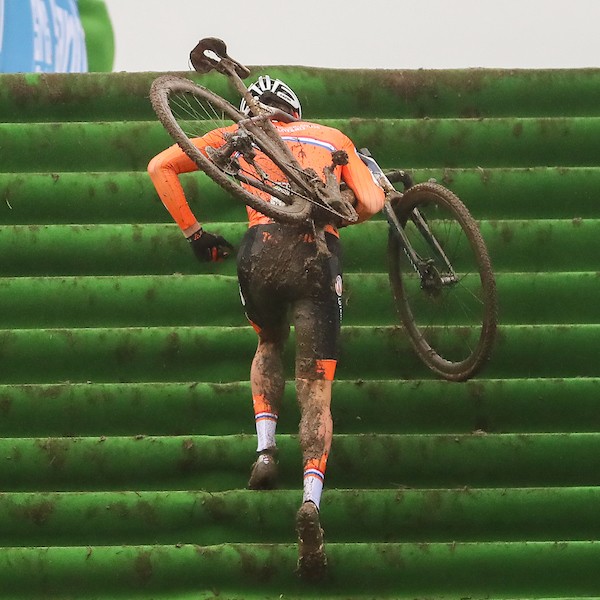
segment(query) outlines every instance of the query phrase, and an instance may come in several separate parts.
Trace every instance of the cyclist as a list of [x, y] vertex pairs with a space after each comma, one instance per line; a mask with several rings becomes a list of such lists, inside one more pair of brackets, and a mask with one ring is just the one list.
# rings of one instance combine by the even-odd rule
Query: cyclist
[[[258, 346], [252, 362], [250, 376], [257, 437], [257, 458], [253, 465], [248, 485], [252, 489], [269, 489], [275, 486], [277, 473], [277, 451], [275, 433], [285, 385], [282, 353], [290, 328], [290, 309], [296, 336], [296, 389], [301, 415], [299, 435], [304, 467], [303, 500], [295, 519], [299, 542], [299, 571], [302, 576], [318, 578], [325, 572], [326, 562], [319, 511], [325, 472], [332, 439], [331, 393], [338, 353], [338, 341], [342, 315], [342, 274], [339, 235], [335, 225], [326, 225], [325, 236], [329, 252], [317, 252], [312, 226], [280, 224], [248, 207], [249, 227], [241, 243], [238, 254], [238, 276], [241, 298], [247, 318], [258, 334]], [[384, 207], [384, 193], [358, 155], [352, 142], [339, 130], [302, 120], [301, 102], [292, 89], [282, 81], [264, 75], [247, 89], [261, 105], [284, 112], [291, 118], [273, 120], [275, 126], [302, 166], [323, 174], [324, 167], [332, 164], [332, 150], [342, 150], [348, 153], [348, 163], [335, 168], [336, 177], [345, 183], [353, 193], [358, 222], [366, 220]], [[221, 236], [204, 231], [188, 204], [177, 175], [196, 170], [196, 165], [175, 145], [153, 158], [148, 165], [148, 170], [159, 196], [189, 242], [198, 260], [215, 261], [230, 253], [232, 246]], [[192, 141], [203, 152], [207, 146], [219, 147], [224, 143], [223, 130], [218, 129]], [[243, 99], [239, 110], [250, 116], [250, 108]]]

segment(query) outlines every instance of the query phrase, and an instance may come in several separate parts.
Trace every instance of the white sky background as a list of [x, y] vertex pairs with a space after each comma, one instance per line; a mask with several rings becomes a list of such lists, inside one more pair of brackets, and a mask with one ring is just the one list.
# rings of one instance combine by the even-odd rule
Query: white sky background
[[[457, 68], [565, 68], [600, 67], [600, 0], [572, 0], [566, 3], [547, 0], [336, 0], [257, 0], [105, 0], [113, 23], [116, 46], [114, 71], [184, 71], [189, 69], [188, 55], [199, 39], [205, 37], [220, 37], [226, 42], [231, 56], [248, 65], [297, 65], [339, 68], [440, 69]], [[261, 16], [252, 16], [251, 6], [261, 6]]]

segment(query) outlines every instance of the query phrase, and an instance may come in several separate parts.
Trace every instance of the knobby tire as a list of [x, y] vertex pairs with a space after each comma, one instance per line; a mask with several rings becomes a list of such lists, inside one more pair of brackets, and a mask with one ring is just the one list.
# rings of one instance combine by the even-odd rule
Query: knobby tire
[[[395, 211], [407, 234], [411, 229], [412, 241], [426, 253], [428, 246], [420, 233], [413, 226], [408, 214], [415, 208], [424, 211], [442, 212], [446, 218], [438, 223], [431, 221], [432, 230], [439, 226], [440, 241], [444, 242], [444, 235], [448, 231], [447, 254], [457, 253], [457, 272], [463, 262], [470, 266], [470, 272], [459, 274], [460, 280], [456, 287], [437, 293], [431, 293], [419, 288], [418, 278], [406, 259], [398, 239], [391, 229], [388, 242], [389, 276], [397, 312], [417, 354], [432, 371], [446, 379], [453, 381], [464, 381], [475, 375], [485, 364], [491, 354], [497, 327], [497, 305], [495, 279], [487, 249], [476, 222], [460, 199], [446, 188], [435, 183], [421, 183], [409, 189], [395, 207]], [[463, 294], [456, 300], [452, 293]], [[474, 333], [476, 341], [467, 341]], [[447, 324], [438, 315], [448, 319]]]

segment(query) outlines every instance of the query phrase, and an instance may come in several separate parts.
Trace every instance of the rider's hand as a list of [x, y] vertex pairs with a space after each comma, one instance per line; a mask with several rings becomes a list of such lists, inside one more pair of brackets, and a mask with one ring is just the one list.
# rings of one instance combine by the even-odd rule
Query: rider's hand
[[218, 261], [228, 257], [231, 253], [233, 246], [221, 236], [212, 234], [204, 231], [203, 229], [200, 229], [187, 238], [197, 259], [202, 262]]

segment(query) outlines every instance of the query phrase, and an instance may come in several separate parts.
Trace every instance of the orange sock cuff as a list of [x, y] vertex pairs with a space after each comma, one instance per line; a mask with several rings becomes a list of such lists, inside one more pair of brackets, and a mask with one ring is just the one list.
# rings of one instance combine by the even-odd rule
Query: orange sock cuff
[[259, 394], [257, 395], [253, 395], [253, 406], [255, 417], [256, 419], [263, 418], [269, 418], [277, 420], [278, 416], [277, 412], [273, 408], [272, 406], [267, 400], [263, 394]]
[[296, 363], [296, 377], [298, 378], [310, 380], [321, 380], [332, 381], [334, 380], [337, 363], [337, 359], [322, 359], [306, 358], [308, 359], [297, 358]]
[[329, 381], [333, 381], [334, 379], [337, 363], [337, 361], [332, 359], [322, 359], [316, 361], [316, 370], [318, 374], [322, 376], [323, 379]]
[[309, 459], [304, 466], [304, 471], [305, 475], [309, 472], [317, 471], [323, 475], [325, 474], [328, 456], [328, 454], [324, 454], [318, 459]]

